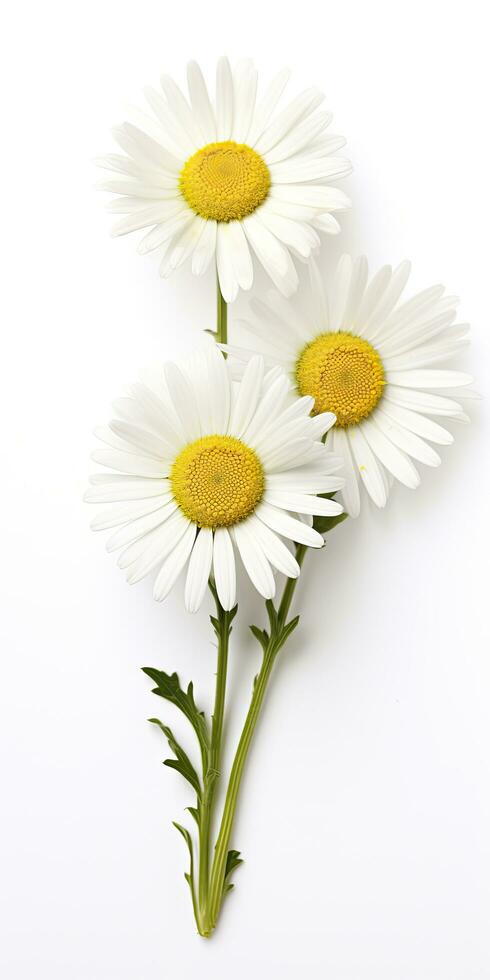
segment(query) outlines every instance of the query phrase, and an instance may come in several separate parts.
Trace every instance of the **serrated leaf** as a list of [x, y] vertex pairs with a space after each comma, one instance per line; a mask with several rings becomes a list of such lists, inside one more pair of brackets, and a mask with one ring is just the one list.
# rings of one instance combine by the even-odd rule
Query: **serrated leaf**
[[207, 753], [209, 746], [209, 733], [204, 713], [198, 709], [194, 701], [193, 686], [191, 681], [186, 691], [181, 688], [179, 678], [176, 672], [170, 675], [154, 668], [146, 667], [141, 669], [156, 683], [157, 687], [152, 692], [177, 706], [189, 720], [195, 731], [203, 751]]
[[190, 833], [187, 828], [183, 826], [175, 821], [172, 821], [173, 825], [179, 832], [183, 837], [188, 847], [190, 856], [192, 862], [193, 858], [193, 844], [192, 839]]
[[185, 840], [189, 851], [190, 859], [190, 871], [184, 873], [184, 877], [188, 884], [191, 892], [192, 902], [195, 916], [197, 921], [198, 912], [194, 884], [194, 861], [193, 844], [191, 836], [187, 828], [174, 821], [173, 824]]
[[283, 646], [298, 624], [300, 617], [301, 616], [297, 615], [284, 626], [278, 638], [277, 642], [276, 651], [277, 651]]
[[228, 851], [226, 863], [225, 867], [224, 880], [226, 880], [231, 874], [244, 860], [239, 856], [241, 852], [232, 849]]
[[170, 758], [163, 761], [163, 765], [173, 769], [181, 774], [193, 787], [199, 796], [201, 792], [201, 789], [197, 775], [191, 765], [189, 766], [180, 760]]
[[200, 812], [198, 808], [191, 806], [189, 806], [186, 808], [193, 818], [198, 826], [199, 826], [200, 822]]
[[250, 628], [251, 632], [261, 645], [264, 651], [269, 641], [269, 635], [266, 630], [262, 629], [255, 625], [251, 625]]
[[163, 764], [178, 771], [194, 788], [199, 798], [202, 792], [199, 778], [193, 765], [187, 754], [177, 741], [171, 729], [162, 723], [159, 719], [153, 718], [148, 720], [159, 727], [167, 738], [169, 746], [174, 753], [176, 757], [175, 759], [166, 759]]

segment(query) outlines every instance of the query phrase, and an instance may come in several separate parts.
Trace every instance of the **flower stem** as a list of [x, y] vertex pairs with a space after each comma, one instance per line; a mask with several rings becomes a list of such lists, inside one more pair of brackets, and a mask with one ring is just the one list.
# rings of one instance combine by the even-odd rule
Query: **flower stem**
[[199, 904], [198, 928], [202, 935], [207, 935], [207, 910], [209, 879], [209, 863], [210, 841], [216, 784], [220, 775], [221, 753], [227, 673], [229, 641], [232, 621], [236, 612], [236, 608], [229, 612], [225, 611], [220, 603], [212, 582], [210, 588], [216, 601], [217, 617], [214, 623], [218, 639], [218, 648], [216, 682], [214, 708], [212, 717], [211, 738], [208, 767], [204, 775], [204, 782], [200, 813], [199, 838], [199, 884], [198, 888]]
[[[269, 614], [271, 621], [271, 633], [263, 647], [264, 652], [262, 664], [254, 683], [252, 698], [233, 763], [224, 806], [221, 824], [216, 844], [208, 896], [208, 922], [210, 933], [215, 926], [226, 890], [225, 878], [228, 849], [244, 767], [277, 653], [283, 645], [296, 622], [285, 624], [294, 594], [297, 579], [288, 579], [284, 588], [283, 593], [277, 612], [272, 613], [273, 605], [269, 606]], [[297, 545], [296, 556], [299, 566], [303, 562], [307, 549], [305, 545]]]
[[217, 275], [217, 321], [216, 342], [226, 344], [228, 339], [227, 322], [227, 304], [222, 295], [218, 277]]

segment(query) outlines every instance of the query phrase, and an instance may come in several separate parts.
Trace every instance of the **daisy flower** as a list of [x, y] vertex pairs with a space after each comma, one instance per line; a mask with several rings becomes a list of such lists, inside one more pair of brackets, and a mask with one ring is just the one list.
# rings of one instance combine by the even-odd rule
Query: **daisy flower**
[[138, 247], [141, 254], [159, 249], [161, 274], [165, 277], [190, 257], [194, 274], [202, 274], [215, 259], [222, 295], [228, 303], [235, 299], [239, 289], [250, 289], [253, 278], [252, 252], [284, 296], [297, 289], [298, 279], [291, 255], [307, 260], [320, 241], [318, 232], [336, 233], [340, 227], [332, 213], [349, 207], [347, 195], [330, 184], [350, 172], [350, 163], [336, 153], [344, 144], [344, 138], [326, 133], [332, 117], [327, 111], [317, 111], [324, 97], [315, 87], [306, 90], [280, 111], [275, 111], [290, 74], [286, 69], [277, 75], [261, 97], [257, 99], [257, 72], [251, 61], [241, 61], [233, 70], [225, 57], [217, 65], [215, 98], [212, 102], [199, 66], [192, 61], [187, 68], [189, 100], [169, 76], [161, 77], [161, 90], [145, 89], [148, 111], [135, 114], [135, 124], [127, 122], [113, 131], [122, 152], [96, 161], [104, 168], [116, 172], [119, 176], [98, 186], [119, 195], [110, 205], [111, 211], [127, 215], [113, 228], [116, 235], [149, 228]]
[[129, 396], [115, 402], [116, 419], [95, 433], [106, 446], [94, 452], [93, 459], [116, 473], [95, 475], [85, 498], [90, 502], [110, 505], [91, 522], [94, 529], [117, 528], [107, 543], [108, 552], [120, 551], [118, 562], [131, 584], [158, 568], [153, 597], [164, 600], [186, 564], [185, 605], [190, 612], [199, 609], [209, 577], [213, 575], [221, 604], [227, 611], [234, 606], [236, 595], [235, 548], [254, 586], [267, 599], [275, 595], [273, 568], [295, 579], [300, 567], [282, 538], [314, 547], [323, 546], [322, 536], [311, 525], [311, 515], [339, 515], [343, 507], [316, 494], [334, 492], [344, 485], [337, 473], [340, 463], [320, 441], [335, 419], [330, 412], [311, 417], [312, 397], [292, 398], [290, 382], [278, 368], [266, 372], [261, 356], [252, 357], [239, 383], [231, 383], [230, 367], [215, 347], [196, 353], [184, 364], [169, 363], [130, 388]]
[[[263, 353], [269, 366], [280, 365], [292, 380], [298, 394], [315, 398], [314, 413], [334, 412], [337, 422], [327, 435], [326, 445], [344, 458], [346, 483], [343, 493], [344, 507], [351, 516], [359, 515], [361, 482], [376, 505], [385, 506], [393, 478], [410, 488], [418, 487], [419, 475], [413, 460], [435, 467], [442, 461], [431, 444], [449, 445], [454, 436], [434, 418], [468, 420], [453, 390], [472, 382], [470, 375], [437, 367], [467, 343], [468, 324], [455, 323], [457, 299], [444, 294], [444, 286], [434, 285], [404, 302], [399, 302], [411, 270], [406, 261], [393, 270], [385, 265], [368, 283], [368, 266], [365, 256], [354, 262], [346, 254], [340, 259], [328, 295], [314, 261], [310, 266], [311, 292], [308, 304], [292, 306], [275, 293], [271, 293], [266, 304], [253, 299], [251, 305], [252, 317], [242, 324], [253, 337], [254, 350]], [[229, 345], [225, 348], [245, 364], [252, 353]]]

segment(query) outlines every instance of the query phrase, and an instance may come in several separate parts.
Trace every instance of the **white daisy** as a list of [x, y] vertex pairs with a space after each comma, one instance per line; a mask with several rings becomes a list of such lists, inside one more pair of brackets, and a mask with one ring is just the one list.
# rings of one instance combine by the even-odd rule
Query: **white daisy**
[[[253, 336], [253, 349], [264, 354], [268, 366], [280, 365], [292, 380], [298, 393], [315, 397], [314, 413], [334, 412], [337, 420], [325, 443], [344, 458], [346, 483], [343, 493], [344, 506], [351, 516], [357, 516], [360, 509], [360, 481], [379, 508], [385, 506], [393, 477], [412, 489], [419, 485], [419, 474], [412, 460], [436, 467], [442, 460], [429, 443], [447, 445], [453, 442], [453, 435], [430, 416], [468, 421], [452, 390], [469, 384], [473, 379], [465, 373], [433, 367], [459, 351], [467, 342], [468, 324], [455, 323], [457, 300], [452, 296], [444, 296], [444, 286], [430, 287], [400, 305], [399, 301], [409, 275], [411, 265], [404, 261], [395, 270], [386, 265], [368, 282], [368, 268], [365, 256], [354, 262], [346, 255], [340, 258], [328, 296], [315, 262], [310, 263], [311, 303], [293, 307], [275, 292], [270, 294], [267, 303], [251, 301], [252, 318], [242, 324]], [[244, 364], [253, 353], [228, 346], [226, 347]]]
[[231, 383], [230, 367], [215, 347], [195, 354], [184, 366], [169, 363], [114, 404], [118, 418], [95, 433], [107, 446], [94, 452], [93, 459], [117, 473], [95, 475], [85, 499], [111, 505], [91, 522], [94, 529], [118, 528], [106, 544], [110, 552], [121, 550], [118, 563], [133, 584], [158, 567], [153, 594], [158, 601], [166, 597], [186, 563], [185, 604], [191, 612], [200, 607], [209, 577], [213, 574], [221, 604], [229, 611], [236, 602], [235, 546], [249, 576], [258, 591], [268, 599], [275, 595], [273, 568], [295, 579], [300, 567], [282, 538], [314, 547], [322, 547], [323, 537], [310, 524], [312, 515], [337, 515], [343, 511], [339, 503], [315, 495], [336, 492], [345, 482], [336, 474], [341, 464], [320, 441], [335, 419], [329, 412], [312, 417], [313, 398], [291, 398], [291, 384], [279, 368], [266, 373], [261, 356], [252, 357], [239, 383]]
[[103, 168], [118, 172], [119, 178], [103, 182], [100, 186], [119, 195], [110, 205], [111, 211], [128, 215], [113, 228], [116, 235], [151, 227], [139, 245], [140, 253], [161, 250], [160, 272], [164, 277], [191, 257], [193, 273], [202, 275], [215, 258], [224, 300], [233, 302], [240, 287], [249, 290], [253, 280], [252, 251], [280, 291], [289, 296], [299, 284], [291, 253], [305, 260], [320, 243], [318, 232], [336, 233], [340, 228], [332, 213], [350, 207], [347, 195], [330, 184], [350, 172], [350, 163], [336, 153], [346, 140], [326, 132], [331, 120], [331, 113], [317, 111], [324, 97], [316, 88], [307, 89], [279, 112], [275, 111], [290, 73], [282, 70], [257, 100], [257, 72], [251, 61], [242, 61], [232, 70], [226, 57], [217, 64], [215, 101], [211, 101], [200, 67], [192, 61], [187, 70], [189, 102], [169, 76], [161, 77], [161, 91], [148, 88], [145, 92], [151, 114], [138, 113], [136, 125], [127, 122], [113, 131], [125, 155], [110, 155], [97, 161]]

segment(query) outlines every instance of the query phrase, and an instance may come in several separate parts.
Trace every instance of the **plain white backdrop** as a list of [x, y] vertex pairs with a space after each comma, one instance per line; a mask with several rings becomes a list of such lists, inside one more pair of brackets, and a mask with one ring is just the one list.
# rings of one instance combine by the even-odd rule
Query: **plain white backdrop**
[[[340, 238], [327, 241], [320, 259], [325, 268], [344, 250], [368, 253], [372, 266], [412, 258], [411, 290], [441, 281], [462, 297], [462, 318], [473, 324], [472, 348], [458, 366], [475, 374], [480, 391], [488, 391], [489, 331], [488, 252], [488, 40], [482, 3], [305, 2], [293, 4], [87, 0], [82, 4], [19, 1], [5, 13], [2, 35], [2, 318], [1, 639], [1, 971], [6, 980], [179, 980], [259, 976], [288, 980], [488, 980], [490, 976], [489, 608], [488, 603], [489, 467], [485, 401], [471, 405], [472, 425], [454, 427], [456, 439], [438, 470], [425, 470], [417, 492], [396, 488], [385, 513], [367, 506], [359, 520], [346, 522], [307, 564], [296, 601], [302, 623], [279, 661], [250, 760], [233, 844], [245, 857], [216, 935], [208, 943], [196, 935], [184, 877], [188, 855], [170, 820], [182, 820], [191, 797], [177, 775], [162, 768], [165, 742], [144, 720], [155, 712], [181, 730], [170, 708], [156, 704], [140, 666], [149, 663], [194, 679], [200, 701], [209, 708], [215, 667], [207, 606], [194, 618], [184, 613], [181, 587], [162, 605], [152, 602], [150, 581], [129, 589], [100, 537], [89, 532], [90, 509], [82, 503], [95, 425], [109, 418], [111, 401], [150, 359], [175, 357], [214, 321], [214, 279], [195, 280], [186, 269], [162, 282], [151, 260], [137, 256], [135, 238], [112, 240], [92, 159], [112, 149], [110, 130], [163, 70], [183, 80], [186, 60], [195, 56], [211, 74], [217, 55], [253, 56], [264, 78], [285, 64], [295, 69], [291, 91], [317, 83], [325, 92], [355, 170], [344, 186], [354, 199]], [[227, 740], [236, 740], [259, 655], [247, 625], [262, 618], [262, 605], [246, 583], [234, 633]]]

